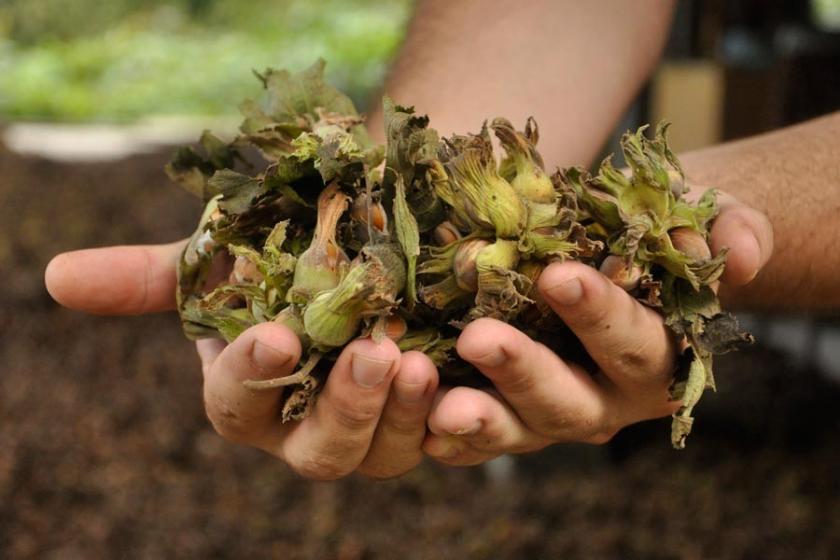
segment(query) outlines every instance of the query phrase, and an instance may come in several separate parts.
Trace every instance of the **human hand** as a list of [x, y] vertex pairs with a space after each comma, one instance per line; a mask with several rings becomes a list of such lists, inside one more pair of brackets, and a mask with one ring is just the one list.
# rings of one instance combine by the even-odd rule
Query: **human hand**
[[[260, 448], [288, 463], [293, 470], [308, 478], [323, 480], [339, 478], [355, 471], [378, 479], [396, 476], [411, 470], [422, 458], [421, 445], [426, 432], [426, 421], [438, 383], [437, 372], [429, 359], [418, 351], [402, 354], [390, 339], [376, 345], [372, 340], [356, 340], [345, 348], [335, 364], [309, 417], [301, 422], [281, 424], [279, 417], [280, 390], [252, 391], [242, 386], [242, 380], [280, 377], [292, 373], [301, 355], [299, 339], [288, 329], [276, 323], [264, 323], [248, 329], [230, 345], [212, 338], [196, 342], [202, 364], [205, 409], [216, 431], [228, 440]], [[70, 308], [96, 314], [135, 315], [175, 309], [176, 265], [185, 241], [166, 245], [113, 247], [76, 251], [56, 256], [44, 273], [48, 290], [55, 300]]]
[[[599, 369], [593, 373], [563, 359], [507, 324], [489, 319], [477, 320], [465, 328], [456, 345], [459, 355], [483, 372], [495, 385], [489, 390], [458, 387], [440, 391], [428, 421], [430, 432], [422, 449], [439, 461], [454, 465], [475, 465], [502, 454], [535, 451], [553, 443], [569, 442], [606, 443], [619, 429], [638, 421], [666, 416], [676, 411], [681, 403], [670, 400], [669, 391], [679, 345], [657, 312], [644, 306], [593, 268], [577, 262], [555, 263], [544, 270], [537, 283], [542, 297], [579, 338]], [[773, 249], [773, 231], [766, 216], [722, 192], [719, 199], [720, 211], [711, 231], [711, 249], [715, 255], [724, 247], [730, 247], [721, 290], [747, 285], [767, 262]]]

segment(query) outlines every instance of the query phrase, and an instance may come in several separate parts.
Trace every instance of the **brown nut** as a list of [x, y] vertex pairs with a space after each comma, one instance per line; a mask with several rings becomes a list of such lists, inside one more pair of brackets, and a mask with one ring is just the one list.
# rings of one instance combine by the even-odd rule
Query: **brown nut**
[[436, 243], [440, 246], [446, 246], [458, 240], [462, 237], [457, 228], [449, 221], [444, 221], [435, 228], [433, 233]]
[[669, 230], [668, 234], [674, 247], [695, 261], [703, 261], [711, 258], [711, 251], [704, 237], [697, 231], [688, 227], [680, 227]]
[[610, 279], [612, 282], [626, 291], [630, 291], [634, 289], [639, 285], [643, 271], [641, 267], [635, 264], [628, 267], [625, 258], [617, 255], [609, 255], [604, 260], [599, 267], [599, 271]]
[[476, 265], [477, 257], [481, 250], [490, 245], [489, 241], [482, 239], [472, 239], [462, 243], [456, 252], [454, 259], [454, 268], [456, 283], [463, 290], [474, 292], [478, 290], [478, 277]]

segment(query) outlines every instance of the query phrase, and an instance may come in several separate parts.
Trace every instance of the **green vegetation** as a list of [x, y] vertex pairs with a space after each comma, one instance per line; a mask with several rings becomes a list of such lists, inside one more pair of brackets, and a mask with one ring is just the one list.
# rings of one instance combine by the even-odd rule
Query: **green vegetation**
[[240, 99], [259, 95], [258, 84], [249, 77], [249, 70], [271, 66], [304, 67], [320, 56], [330, 60], [329, 78], [362, 106], [381, 80], [388, 62], [399, 44], [410, 10], [410, 0], [329, 0], [314, 2], [303, 0], [110, 0], [11, 0], [0, 4], [0, 119], [83, 120], [126, 121], [149, 115], [173, 114], [214, 115], [229, 113]]

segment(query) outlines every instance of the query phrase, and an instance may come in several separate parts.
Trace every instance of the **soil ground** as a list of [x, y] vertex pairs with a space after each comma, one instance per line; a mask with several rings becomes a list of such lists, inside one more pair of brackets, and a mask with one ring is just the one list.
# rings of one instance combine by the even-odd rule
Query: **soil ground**
[[840, 387], [813, 371], [797, 368], [761, 345], [719, 360], [719, 394], [707, 396], [699, 407], [696, 429], [683, 453], [668, 449], [668, 421], [652, 422], [626, 430], [605, 447], [567, 446], [516, 459], [515, 476], [506, 481], [489, 476], [484, 468], [449, 469], [428, 462], [403, 479], [376, 483], [356, 476], [336, 483], [307, 483], [261, 452], [229, 444], [216, 436], [203, 415], [198, 362], [174, 314], [129, 318], [91, 317], [59, 308], [47, 295], [41, 278], [48, 259], [59, 251], [90, 246], [170, 241], [190, 233], [200, 210], [196, 202], [168, 183], [161, 170], [167, 154], [145, 155], [110, 163], [71, 165], [18, 156], [0, 151], [0, 357], [0, 558], [338, 558], [342, 559], [533, 558], [755, 558], [760, 560], [834, 557], [840, 548], [838, 414]]

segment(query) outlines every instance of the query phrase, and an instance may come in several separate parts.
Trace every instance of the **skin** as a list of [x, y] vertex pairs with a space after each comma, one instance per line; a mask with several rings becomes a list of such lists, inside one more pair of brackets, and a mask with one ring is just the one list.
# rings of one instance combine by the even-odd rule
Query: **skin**
[[[280, 424], [278, 412], [279, 391], [252, 391], [241, 386], [244, 379], [268, 379], [292, 374], [300, 358], [301, 349], [297, 337], [289, 329], [274, 323], [263, 323], [248, 330], [229, 345], [217, 339], [198, 340], [197, 349], [203, 366], [205, 412], [218, 433], [228, 440], [257, 447], [277, 456], [306, 478], [321, 480], [336, 479], [355, 471], [377, 478], [393, 477], [412, 469], [422, 458], [421, 445], [426, 433], [425, 425], [437, 388], [437, 373], [429, 358], [418, 352], [401, 353], [389, 339], [377, 344], [370, 340], [357, 340], [346, 347], [337, 361], [311, 415], [300, 423]], [[53, 298], [67, 307], [95, 314], [137, 315], [175, 309], [175, 267], [185, 241], [166, 245], [110, 247], [75, 251], [58, 255], [49, 263], [45, 275], [47, 287]]]
[[[721, 294], [725, 304], [733, 308], [791, 310], [827, 313], [840, 308], [840, 293], [837, 289], [837, 275], [840, 270], [840, 240], [836, 232], [840, 198], [840, 111], [802, 124], [746, 139], [685, 154], [680, 157], [688, 180], [698, 185], [712, 185], [733, 195], [754, 209], [732, 218], [719, 218], [716, 227], [721, 233], [712, 248], [719, 250], [723, 244], [755, 256], [754, 248], [742, 245], [750, 242], [749, 236], [742, 235], [742, 228], [764, 236], [759, 245], [772, 246], [765, 215], [776, 232], [773, 256], [749, 287], [724, 286]], [[736, 261], [727, 264], [729, 274], [746, 281], [749, 272], [736, 269], [741, 265], [756, 270], [756, 262]], [[726, 198], [725, 205], [733, 200]]]
[[[593, 160], [655, 66], [667, 37], [674, 5], [671, 0], [657, 0], [578, 2], [574, 0], [537, 0], [515, 3], [499, 0], [423, 0], [418, 3], [402, 49], [390, 73], [384, 91], [398, 103], [413, 105], [419, 113], [432, 115], [434, 127], [443, 135], [476, 131], [487, 117], [504, 116], [521, 127], [529, 115], [535, 117], [541, 128], [540, 149], [548, 169], [579, 164]], [[369, 120], [369, 130], [382, 141], [383, 123], [377, 96]]]
[[[503, 323], [486, 319], [469, 324], [458, 340], [457, 351], [492, 380], [496, 388], [484, 391], [461, 387], [438, 389], [438, 372], [422, 353], [400, 354], [391, 342], [355, 341], [343, 351], [311, 416], [299, 424], [284, 426], [277, 421], [277, 394], [246, 391], [239, 382], [244, 378], [271, 378], [291, 372], [300, 355], [299, 343], [287, 329], [274, 323], [255, 325], [229, 346], [214, 340], [199, 341], [207, 415], [221, 436], [271, 452], [307, 478], [334, 479], [355, 471], [377, 478], [396, 476], [413, 468], [426, 453], [449, 465], [477, 464], [501, 454], [533, 451], [557, 442], [603, 443], [624, 425], [672, 413], [678, 404], [669, 402], [667, 390], [674, 367], [675, 344], [658, 315], [638, 303], [595, 270], [574, 262], [548, 266], [537, 283], [544, 298], [582, 341], [600, 369], [588, 373]], [[460, 2], [420, 1], [403, 50], [385, 89], [393, 98], [414, 103], [420, 112], [431, 113], [440, 132], [474, 130], [487, 115], [505, 115], [520, 123], [532, 113], [542, 125], [541, 150], [548, 166], [590, 162], [654, 65], [666, 36], [673, 2], [659, 1], [578, 3], [570, 0], [518, 3], [515, 10], [502, 1]], [[813, 235], [811, 227], [830, 228], [830, 219], [815, 225], [812, 215], [840, 207], [838, 189], [824, 188], [837, 182], [837, 145], [827, 141], [838, 127], [836, 115], [829, 124], [820, 121], [741, 143], [687, 155], [684, 160], [690, 181], [722, 187], [757, 208], [726, 195], [712, 231], [712, 248], [731, 247], [722, 289], [729, 303], [767, 307], [782, 301], [805, 305], [797, 287], [812, 286], [811, 304], [837, 305], [837, 295], [821, 299], [834, 271], [816, 248], [804, 253], [804, 235]], [[46, 270], [46, 286], [57, 301], [71, 308], [102, 314], [139, 314], [174, 309], [175, 265], [183, 242], [168, 245], [90, 249], [58, 255]], [[792, 285], [786, 281], [802, 264], [806, 258], [808, 284]], [[771, 223], [785, 246], [762, 272], [774, 249]], [[381, 131], [381, 114], [370, 115], [371, 131]], [[789, 204], [805, 185], [808, 190], [800, 205]], [[758, 295], [742, 287], [757, 277]], [[783, 152], [787, 160], [764, 168]], [[597, 39], [599, 48], [580, 48]], [[797, 226], [807, 219], [808, 233]], [[461, 76], [471, 77], [465, 88]]]

